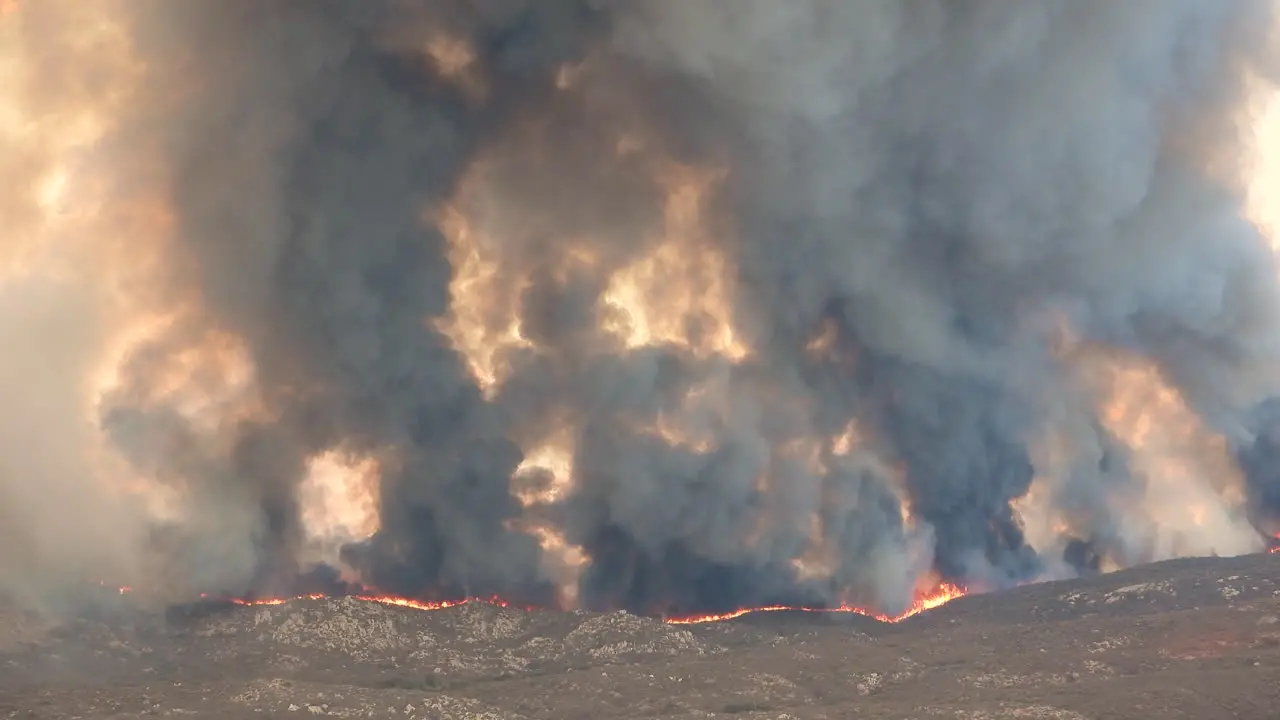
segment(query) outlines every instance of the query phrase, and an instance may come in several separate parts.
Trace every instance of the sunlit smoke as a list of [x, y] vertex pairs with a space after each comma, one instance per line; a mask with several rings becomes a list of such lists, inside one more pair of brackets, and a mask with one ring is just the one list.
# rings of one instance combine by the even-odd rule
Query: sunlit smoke
[[1247, 185], [1248, 190], [1246, 210], [1249, 218], [1258, 224], [1274, 252], [1280, 253], [1280, 92], [1267, 84], [1259, 82], [1254, 96], [1249, 104], [1245, 121], [1252, 132], [1252, 138]]
[[366, 540], [375, 534], [379, 526], [377, 501], [380, 469], [377, 459], [367, 457], [346, 457], [339, 451], [328, 451], [308, 460], [306, 474], [299, 488], [301, 524], [312, 554], [309, 561], [340, 566], [340, 551], [345, 545]]
[[480, 186], [484, 175], [483, 164], [472, 169], [471, 180], [463, 182], [455, 203], [445, 207], [434, 220], [450, 244], [449, 262], [454, 270], [450, 285], [450, 312], [448, 317], [435, 321], [436, 326], [452, 341], [453, 346], [467, 361], [474, 379], [485, 392], [491, 395], [509, 372], [505, 360], [506, 353], [532, 344], [522, 336], [516, 308], [522, 286], [501, 274], [501, 239], [485, 229], [485, 219], [489, 200]]
[[[1209, 429], [1153, 363], [1122, 351], [1080, 344], [1060, 349], [1095, 411], [1102, 434], [1092, 427], [1072, 426], [1069, 407], [1058, 409], [1063, 419], [1044, 440], [1036, 465], [1043, 473], [1026, 496], [1015, 502], [1033, 544], [1041, 551], [1061, 553], [1070, 539], [1109, 536], [1097, 549], [1102, 563], [1109, 568], [1190, 555], [1232, 555], [1261, 550], [1262, 538], [1247, 518], [1244, 480], [1225, 437]], [[1080, 461], [1114, 466], [1110, 487], [1092, 501], [1102, 505], [1074, 508]]]
[[[0, 6], [0, 221], [0, 323], [8, 352], [0, 370], [8, 399], [5, 462], [0, 472], [0, 506], [5, 506], [6, 545], [13, 550], [0, 565], [0, 589], [45, 601], [67, 584], [110, 573], [122, 578], [147, 574], [141, 546], [147, 542], [146, 520], [173, 508], [175, 498], [163, 497], [153, 481], [122, 463], [97, 429], [99, 397], [116, 382], [115, 368], [139, 337], [149, 334], [175, 306], [160, 309], [166, 299], [159, 273], [170, 274], [164, 250], [174, 228], [162, 188], [153, 184], [151, 155], [114, 156], [109, 141], [143, 91], [144, 73], [129, 32], [115, 15], [116, 3], [8, 2]], [[179, 402], [188, 413], [218, 412], [211, 397], [178, 391], [168, 374], [146, 390]]]
[[621, 338], [628, 348], [667, 345], [686, 347], [700, 356], [719, 355], [740, 362], [749, 352], [738, 337], [733, 324], [731, 276], [717, 238], [710, 237], [707, 206], [711, 192], [724, 176], [724, 171], [702, 169], [666, 163], [658, 170], [658, 181], [664, 193], [662, 233], [649, 253], [613, 274], [601, 299], [606, 307], [605, 329]]
[[534, 537], [543, 553], [541, 571], [556, 585], [558, 605], [567, 609], [578, 605], [578, 587], [583, 570], [590, 561], [582, 547], [569, 543], [563, 532], [552, 523], [537, 518], [536, 513], [540, 508], [553, 508], [573, 491], [574, 461], [574, 445], [565, 425], [541, 444], [525, 452], [524, 458], [512, 475], [513, 493], [525, 507], [534, 509], [527, 520], [510, 523], [509, 529], [524, 532]]

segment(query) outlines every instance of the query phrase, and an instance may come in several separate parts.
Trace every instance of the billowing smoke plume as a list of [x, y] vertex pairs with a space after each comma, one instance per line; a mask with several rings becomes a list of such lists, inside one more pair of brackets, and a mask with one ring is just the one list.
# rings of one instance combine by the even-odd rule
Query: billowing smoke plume
[[[1180, 555], [1256, 551], [1280, 514], [1280, 423], [1267, 400], [1280, 395], [1280, 288], [1271, 247], [1245, 210], [1252, 148], [1240, 118], [1278, 66], [1269, 3], [1249, 0], [880, 0], [414, 0], [28, 1], [0, 17], [17, 111], [4, 147], [45, 149], [0, 160], [6, 233], [64, 250], [63, 265], [114, 299], [75, 317], [113, 338], [97, 373], [5, 355], [0, 379], [19, 398], [91, 375], [91, 438], [64, 436], [21, 401], [5, 406], [5, 443], [0, 516], [35, 518], [9, 545], [31, 532], [111, 553], [84, 518], [123, 524], [112, 537], [140, 581], [185, 591], [287, 593], [308, 583], [349, 581], [417, 597], [499, 594], [520, 601], [677, 612], [776, 602], [855, 602], [895, 610], [932, 577], [984, 588]], [[6, 342], [48, 347], [18, 290], [0, 295]], [[70, 561], [46, 552], [42, 562], [5, 563], [6, 584], [34, 583]], [[88, 470], [39, 460], [45, 441], [93, 460]], [[110, 512], [87, 491], [134, 499]], [[54, 259], [9, 272], [29, 282]]]

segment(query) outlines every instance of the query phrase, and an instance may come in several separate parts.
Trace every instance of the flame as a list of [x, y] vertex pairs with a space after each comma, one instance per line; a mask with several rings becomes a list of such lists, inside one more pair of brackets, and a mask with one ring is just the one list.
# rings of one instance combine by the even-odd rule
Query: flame
[[[849, 605], [833, 608], [817, 608], [786, 606], [767, 606], [741, 609], [726, 613], [664, 618], [664, 622], [673, 625], [701, 624], [730, 620], [754, 613], [771, 612], [851, 613], [865, 616], [885, 623], [897, 623], [946, 604], [967, 594], [966, 590], [950, 583], [940, 583], [930, 591], [919, 595], [907, 610], [892, 616]], [[401, 596], [362, 592], [343, 596], [337, 596], [315, 593], [284, 597], [256, 598], [225, 598], [226, 602], [246, 607], [279, 606], [298, 601], [315, 601], [345, 596], [355, 600], [426, 611], [444, 610], [471, 604], [486, 604], [504, 608], [517, 607], [497, 596], [484, 598], [472, 597], [455, 600], [432, 601], [418, 600]], [[119, 594], [131, 592], [130, 587], [120, 587]], [[202, 593], [201, 599], [215, 599]], [[535, 608], [525, 607], [520, 609], [532, 612]]]
[[607, 311], [603, 330], [620, 338], [628, 349], [662, 345], [684, 346], [701, 358], [717, 355], [739, 362], [750, 353], [732, 322], [732, 286], [727, 258], [708, 241], [707, 205], [710, 196], [725, 176], [725, 170], [700, 168], [672, 163], [662, 163], [656, 177], [665, 190], [664, 231], [650, 252], [613, 274], [601, 300]]
[[498, 597], [480, 598], [466, 598], [458, 600], [432, 601], [422, 601], [393, 595], [356, 594], [345, 596], [332, 596], [319, 593], [313, 593], [288, 597], [258, 598], [259, 599], [229, 598], [227, 602], [246, 607], [279, 606], [294, 602], [333, 599], [337, 597], [348, 597], [355, 600], [424, 611], [435, 611], [459, 607], [470, 604], [486, 604], [504, 608], [513, 607], [510, 603]]
[[753, 613], [782, 611], [824, 613], [851, 613], [865, 616], [887, 623], [897, 623], [943, 605], [967, 594], [966, 590], [948, 583], [941, 583], [933, 590], [917, 597], [908, 609], [897, 615], [892, 616], [857, 607], [845, 605], [835, 608], [816, 608], [781, 606], [769, 606], [753, 608], [745, 608], [726, 613], [673, 618], [667, 618], [666, 623], [679, 625], [698, 624], [731, 620]]

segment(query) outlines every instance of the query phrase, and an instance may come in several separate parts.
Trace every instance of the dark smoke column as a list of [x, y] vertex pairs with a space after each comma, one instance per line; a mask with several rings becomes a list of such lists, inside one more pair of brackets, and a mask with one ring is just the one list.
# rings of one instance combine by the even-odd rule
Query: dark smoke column
[[[773, 0], [224, 2], [195, 6], [137, 1], [132, 19], [140, 54], [173, 91], [140, 110], [130, 131], [164, 155], [180, 244], [172, 283], [198, 289], [200, 316], [131, 358], [124, 389], [104, 404], [103, 425], [128, 458], [209, 502], [207, 516], [176, 531], [200, 568], [231, 555], [248, 560], [208, 575], [259, 592], [287, 592], [304, 572], [301, 485], [309, 459], [332, 450], [380, 458], [379, 532], [342, 553], [364, 582], [387, 592], [438, 599], [494, 594], [541, 605], [573, 596], [583, 606], [683, 613], [760, 604], [849, 602], [901, 610], [924, 577], [994, 588], [1060, 571], [1062, 554], [1146, 560], [1170, 521], [1145, 504], [1166, 479], [1116, 457], [1151, 455], [1107, 429], [1101, 379], [1136, 357], [1187, 403], [1207, 432], [1241, 447], [1257, 511], [1269, 504], [1263, 446], [1248, 448], [1248, 411], [1276, 390], [1280, 293], [1265, 242], [1242, 218], [1239, 193], [1205, 168], [1237, 149], [1232, 113], [1243, 97], [1242, 67], [1261, 68], [1264, 2], [1189, 0], [1165, 3]], [[242, 339], [255, 370], [263, 409], [232, 421], [218, 443], [205, 442], [173, 407], [146, 399], [162, 365], [210, 327]], [[1070, 532], [1030, 526], [1015, 504], [1039, 485]], [[1198, 530], [1188, 551], [1238, 551], [1238, 535]], [[1062, 328], [1101, 359], [1089, 365], [1053, 345]], [[566, 577], [555, 554], [581, 558]]]

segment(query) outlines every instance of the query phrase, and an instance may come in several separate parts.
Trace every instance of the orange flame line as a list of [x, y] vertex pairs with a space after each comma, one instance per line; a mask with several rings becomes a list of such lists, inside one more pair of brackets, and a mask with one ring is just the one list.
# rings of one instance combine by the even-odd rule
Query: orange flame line
[[781, 606], [771, 606], [739, 609], [728, 613], [669, 618], [665, 621], [669, 624], [684, 625], [724, 621], [759, 612], [778, 612], [783, 611], [825, 613], [850, 613], [866, 616], [885, 623], [897, 623], [924, 612], [941, 606], [967, 594], [966, 590], [957, 586], [945, 583], [940, 585], [932, 592], [918, 599], [903, 613], [893, 616], [873, 612], [866, 609], [850, 606], [843, 606], [835, 608], [816, 608]]
[[[754, 613], [777, 612], [785, 611], [819, 613], [853, 613], [888, 623], [896, 623], [945, 604], [966, 594], [966, 590], [957, 586], [944, 583], [928, 594], [918, 599], [903, 613], [891, 616], [852, 606], [842, 606], [834, 608], [815, 608], [796, 606], [769, 606], [744, 608], [726, 613], [664, 618], [664, 622], [673, 625], [692, 625], [730, 620]], [[340, 596], [313, 593], [294, 596], [255, 599], [235, 598], [215, 598], [201, 593], [201, 599], [216, 599], [246, 607], [278, 606], [297, 601], [330, 599], [336, 597], [348, 597], [357, 600], [425, 611], [441, 610], [477, 603], [486, 604], [504, 608], [513, 607], [510, 603], [498, 597], [437, 601], [421, 601], [393, 595], [359, 594]], [[134, 590], [126, 585], [117, 589], [122, 596]], [[522, 608], [529, 611], [535, 608]]]
[[295, 601], [330, 599], [336, 597], [347, 597], [357, 600], [427, 611], [439, 610], [477, 603], [487, 604], [505, 608], [511, 607], [510, 603], [497, 597], [487, 598], [468, 598], [460, 600], [427, 602], [396, 596], [359, 594], [336, 596], [315, 593], [288, 597], [283, 597], [256, 599], [230, 598], [229, 602], [246, 607], [283, 605]]
[[[897, 623], [948, 603], [967, 594], [967, 589], [948, 583], [941, 583], [934, 590], [916, 599], [910, 608], [897, 615], [888, 615], [853, 606], [844, 605], [834, 608], [819, 608], [783, 605], [741, 608], [727, 613], [669, 617], [664, 619], [665, 623], [673, 625], [687, 625], [726, 621], [757, 613], [781, 612], [836, 613], [857, 614], [887, 623]], [[496, 596], [485, 598], [474, 597], [457, 600], [435, 601], [421, 601], [399, 596], [362, 593], [341, 596], [363, 601], [427, 611], [446, 609], [474, 603], [482, 603], [504, 608], [513, 607], [510, 603]], [[257, 599], [223, 598], [227, 602], [246, 607], [283, 605], [293, 601], [326, 599], [336, 596], [314, 593], [294, 596]], [[130, 586], [120, 586], [117, 590], [121, 596], [133, 592]], [[1269, 554], [1280, 554], [1280, 544], [1267, 549]], [[1280, 542], [1280, 533], [1273, 535], [1273, 541]], [[211, 599], [208, 594], [200, 594], [201, 599]], [[106, 581], [99, 581], [100, 586], [107, 587]]]
[[[673, 625], [687, 625], [726, 621], [757, 613], [781, 612], [834, 613], [848, 613], [860, 615], [887, 623], [898, 623], [927, 611], [935, 609], [967, 594], [966, 588], [943, 582], [932, 591], [916, 599], [910, 608], [897, 615], [889, 615], [853, 606], [844, 605], [834, 608], [819, 608], [781, 605], [742, 608], [725, 613], [670, 617], [664, 619], [665, 623]], [[504, 608], [513, 607], [510, 603], [498, 597], [437, 601], [421, 601], [393, 595], [353, 594], [339, 597], [350, 597], [357, 600], [426, 611], [441, 610], [474, 603], [482, 603]], [[283, 605], [293, 601], [326, 599], [336, 596], [314, 593], [295, 596], [257, 599], [225, 598], [227, 602], [246, 607]], [[126, 585], [117, 589], [122, 596], [134, 590]], [[1280, 544], [1268, 549], [1269, 554], [1280, 554]], [[207, 594], [201, 594], [201, 599], [211, 599]], [[1280, 534], [1275, 534], [1274, 541], [1280, 541]], [[99, 585], [106, 586], [105, 581], [99, 581]], [[536, 608], [522, 608], [529, 611]]]
[[[744, 608], [727, 613], [666, 618], [665, 623], [675, 625], [699, 624], [730, 620], [753, 613], [787, 611], [821, 613], [854, 613], [889, 623], [896, 623], [942, 605], [966, 594], [963, 589], [946, 584], [933, 593], [917, 601], [908, 609], [899, 615], [891, 616], [852, 606], [843, 606], [835, 608], [814, 608], [794, 606], [771, 606]], [[346, 596], [357, 600], [425, 611], [442, 610], [469, 604], [480, 603], [506, 608], [513, 605], [499, 598], [467, 598], [462, 600], [426, 602], [397, 596], [377, 595], [351, 595]], [[229, 602], [246, 607], [283, 605], [294, 601], [327, 599], [333, 597], [322, 594], [309, 594], [283, 598], [246, 599], [232, 598]]]

